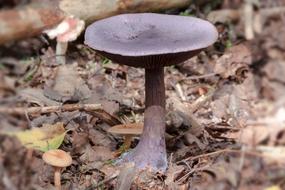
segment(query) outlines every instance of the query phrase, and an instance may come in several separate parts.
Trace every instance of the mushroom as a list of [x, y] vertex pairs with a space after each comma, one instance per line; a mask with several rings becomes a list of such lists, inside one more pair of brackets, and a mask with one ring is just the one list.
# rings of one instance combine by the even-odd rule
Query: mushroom
[[72, 161], [72, 159], [70, 155], [66, 152], [62, 150], [58, 149], [53, 149], [55, 150], [50, 150], [44, 153], [42, 157], [43, 160], [48, 164], [54, 167], [55, 168], [54, 179], [54, 183], [57, 190], [61, 190], [61, 173], [62, 169], [66, 167], [71, 165]]
[[178, 64], [196, 55], [217, 40], [218, 33], [215, 27], [207, 21], [197, 18], [185, 16], [169, 15], [150, 13], [140, 13], [138, 14], [123, 14], [98, 21], [90, 25], [87, 29], [85, 35], [85, 44], [96, 50], [100, 54], [117, 63], [135, 67], [145, 68], [145, 102], [144, 125], [143, 133], [139, 143], [132, 152], [125, 156], [123, 160], [130, 162], [134, 162], [136, 167], [140, 169], [149, 169], [156, 171], [165, 172], [167, 168], [167, 158], [165, 140], [165, 96], [164, 73], [164, 67], [167, 66]]
[[49, 37], [51, 39], [57, 38], [56, 53], [57, 57], [56, 58], [58, 64], [65, 64], [66, 60], [65, 59], [66, 52], [68, 47], [68, 42], [71, 42], [76, 40], [83, 30], [85, 26], [85, 22], [84, 21], [74, 17], [75, 16], [68, 16], [58, 25], [55, 28], [44, 31]]
[[143, 124], [134, 123], [132, 124], [126, 124], [116, 125], [108, 129], [109, 134], [110, 133], [122, 135], [124, 136], [124, 143], [123, 145], [124, 149], [128, 149], [130, 147], [132, 139], [133, 136], [142, 134], [143, 128]]

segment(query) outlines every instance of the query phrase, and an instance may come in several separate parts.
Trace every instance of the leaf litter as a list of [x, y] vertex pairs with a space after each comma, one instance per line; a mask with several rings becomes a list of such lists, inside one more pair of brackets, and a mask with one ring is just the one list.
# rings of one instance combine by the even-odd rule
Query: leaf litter
[[[285, 144], [284, 103], [284, 45], [282, 35], [284, 18], [268, 18], [262, 31], [253, 41], [244, 41], [240, 23], [216, 23], [222, 36], [216, 44], [199, 55], [178, 66], [165, 69], [167, 103], [166, 138], [169, 157], [169, 169], [165, 175], [136, 174], [130, 166], [115, 166], [114, 153], [120, 148], [124, 141], [122, 137], [112, 135], [107, 132], [112, 125], [128, 122], [143, 122], [144, 96], [144, 71], [107, 62], [78, 42], [71, 43], [67, 55], [67, 65], [57, 65], [52, 46], [41, 49], [40, 64], [30, 58], [27, 65], [22, 65], [18, 55], [11, 54], [1, 58], [0, 83], [1, 106], [27, 108], [33, 106], [65, 106], [69, 104], [101, 104], [104, 112], [87, 111], [83, 109], [70, 111], [58, 110], [53, 113], [14, 114], [0, 113], [0, 130], [15, 129], [22, 131], [19, 136], [28, 136], [28, 143], [32, 142], [46, 150], [48, 144], [72, 153], [73, 164], [63, 171], [63, 186], [67, 189], [181, 189], [241, 189], [284, 189], [284, 167]], [[41, 151], [35, 150], [32, 158], [17, 138], [0, 134], [0, 189], [53, 189], [52, 169], [40, 159]], [[231, 5], [224, 2], [223, 6], [238, 8], [242, 3], [238, 0]], [[31, 51], [33, 43], [27, 40], [26, 56]], [[262, 7], [277, 5], [262, 0]], [[135, 147], [139, 140], [136, 136], [132, 141], [131, 148]], [[42, 130], [42, 126], [48, 126], [49, 130]], [[22, 80], [27, 78], [26, 73], [31, 73], [28, 80]], [[50, 130], [59, 123], [61, 127]], [[197, 8], [195, 3], [189, 9]], [[29, 134], [30, 129], [38, 131]], [[198, 15], [203, 13], [195, 9]], [[39, 133], [44, 136], [36, 138]], [[60, 136], [60, 140], [52, 140]]]

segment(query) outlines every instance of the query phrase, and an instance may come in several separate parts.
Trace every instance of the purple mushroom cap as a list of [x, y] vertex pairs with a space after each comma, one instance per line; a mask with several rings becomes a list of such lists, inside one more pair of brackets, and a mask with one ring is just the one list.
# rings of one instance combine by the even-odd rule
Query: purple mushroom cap
[[205, 48], [212, 44], [217, 40], [218, 34], [216, 28], [209, 22], [198, 18], [192, 17], [169, 15], [150, 13], [141, 13], [139, 14], [126, 14], [115, 16], [95, 22], [87, 28], [85, 35], [85, 44], [98, 51], [104, 56], [118, 63], [136, 67], [144, 67], [144, 68], [177, 64], [195, 55]]

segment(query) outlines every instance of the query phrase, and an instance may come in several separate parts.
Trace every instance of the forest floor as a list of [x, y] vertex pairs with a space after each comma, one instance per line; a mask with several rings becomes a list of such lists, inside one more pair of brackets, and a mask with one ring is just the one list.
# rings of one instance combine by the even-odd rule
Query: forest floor
[[[111, 126], [122, 123], [143, 123], [144, 101], [144, 70], [116, 64], [100, 56], [83, 44], [83, 36], [70, 44], [66, 56], [66, 65], [56, 64], [55, 43], [44, 35], [0, 46], [0, 189], [14, 190], [43, 189], [54, 189], [53, 178], [53, 168], [45, 164], [42, 158], [42, 151], [26, 149], [14, 135], [7, 135], [7, 131], [14, 134], [20, 130], [28, 130], [44, 126], [64, 126], [65, 136], [60, 148], [70, 153], [73, 160], [72, 165], [66, 168], [62, 174], [63, 189], [113, 189], [121, 182], [130, 178], [124, 178], [124, 174], [139, 176], [140, 180], [134, 178], [133, 189], [168, 189], [227, 190], [231, 189], [248, 190], [278, 190], [285, 189], [285, 39], [285, 12], [264, 18], [261, 31], [256, 32], [252, 40], [246, 40], [243, 13], [235, 20], [225, 20], [224, 9], [241, 10], [244, 4], [241, 0], [236, 0], [229, 4], [227, 0], [216, 4], [192, 5], [188, 9], [166, 11], [172, 14], [191, 15], [216, 21], [216, 26], [220, 34], [217, 42], [199, 55], [179, 65], [165, 68], [165, 77], [167, 104], [166, 129], [166, 139], [169, 167], [166, 174], [159, 174], [147, 177], [132, 173], [127, 167], [118, 166], [113, 163], [122, 152], [123, 137], [106, 132]], [[271, 1], [261, 0], [255, 11], [285, 6], [285, 0]], [[102, 109], [93, 111], [73, 108], [68, 111], [61, 109], [65, 104], [95, 106], [101, 103]], [[52, 112], [26, 110], [39, 106], [46, 108], [54, 106]], [[46, 136], [57, 134], [63, 134], [56, 131], [46, 131]], [[140, 137], [134, 137], [131, 148], [135, 147]]]

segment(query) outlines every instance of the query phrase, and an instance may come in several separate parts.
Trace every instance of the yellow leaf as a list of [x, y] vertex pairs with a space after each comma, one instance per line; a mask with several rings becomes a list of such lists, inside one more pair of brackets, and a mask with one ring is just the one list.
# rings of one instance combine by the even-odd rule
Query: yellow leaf
[[265, 189], [266, 190], [281, 190], [281, 188], [279, 186], [275, 185], [276, 186], [272, 186]]
[[8, 135], [17, 137], [19, 140], [25, 147], [39, 150], [45, 152], [52, 149], [56, 149], [59, 148], [63, 141], [66, 133], [67, 133], [64, 128], [63, 123], [60, 122], [53, 125], [48, 124], [44, 124], [43, 127], [39, 128], [34, 128], [30, 130], [15, 132], [5, 133]]

